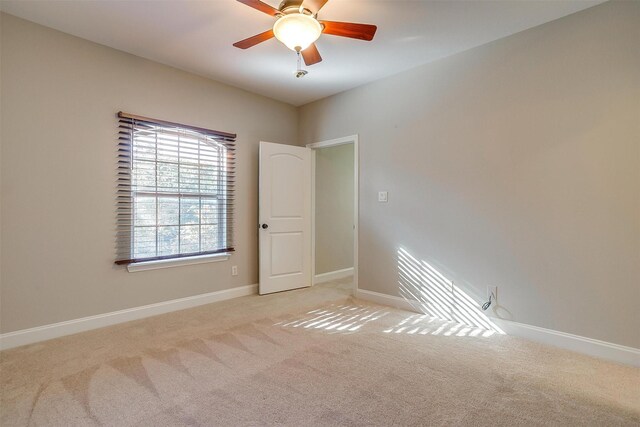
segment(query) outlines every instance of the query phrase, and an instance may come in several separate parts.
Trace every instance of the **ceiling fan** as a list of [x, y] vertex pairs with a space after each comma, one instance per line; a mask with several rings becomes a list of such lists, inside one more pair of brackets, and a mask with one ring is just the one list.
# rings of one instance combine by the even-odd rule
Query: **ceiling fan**
[[[253, 8], [277, 18], [272, 29], [235, 43], [234, 46], [243, 49], [249, 48], [274, 37], [303, 58], [306, 65], [310, 66], [323, 60], [314, 42], [319, 38], [322, 33], [326, 34], [363, 40], [368, 41], [372, 40], [377, 29], [376, 25], [341, 22], [318, 20], [317, 15], [320, 9], [325, 5], [328, 0], [283, 0], [278, 9], [271, 6], [259, 0], [237, 0], [240, 2]], [[307, 74], [302, 70], [298, 69], [298, 73]]]

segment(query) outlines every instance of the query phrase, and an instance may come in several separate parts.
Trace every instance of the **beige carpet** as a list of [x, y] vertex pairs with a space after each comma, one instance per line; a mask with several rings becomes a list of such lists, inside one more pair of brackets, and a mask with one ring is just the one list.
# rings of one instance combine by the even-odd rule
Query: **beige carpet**
[[640, 425], [640, 370], [497, 334], [467, 333], [463, 326], [351, 299], [343, 282], [263, 297], [253, 296], [164, 315], [1, 352], [1, 426], [43, 425], [52, 426], [93, 425], [197, 426], [430, 425], [595, 425], [599, 426]]

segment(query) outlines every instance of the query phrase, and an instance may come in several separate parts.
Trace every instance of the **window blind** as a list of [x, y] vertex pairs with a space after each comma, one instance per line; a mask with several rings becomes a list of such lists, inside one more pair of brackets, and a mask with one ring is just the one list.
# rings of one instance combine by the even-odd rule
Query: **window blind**
[[233, 251], [233, 205], [236, 135], [119, 112], [118, 153], [116, 265], [148, 261], [227, 252]]

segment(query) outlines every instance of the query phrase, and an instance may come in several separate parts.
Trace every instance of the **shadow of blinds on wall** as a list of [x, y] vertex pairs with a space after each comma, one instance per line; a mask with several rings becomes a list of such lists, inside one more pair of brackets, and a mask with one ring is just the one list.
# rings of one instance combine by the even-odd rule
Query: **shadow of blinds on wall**
[[230, 252], [234, 250], [233, 239], [233, 210], [235, 171], [235, 134], [222, 132], [119, 112], [118, 147], [116, 264], [122, 264]]

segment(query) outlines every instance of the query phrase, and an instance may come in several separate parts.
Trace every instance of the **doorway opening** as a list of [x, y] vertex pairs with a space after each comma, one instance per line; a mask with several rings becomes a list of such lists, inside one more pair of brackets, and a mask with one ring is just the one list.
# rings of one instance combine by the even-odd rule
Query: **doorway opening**
[[312, 285], [334, 281], [342, 284], [349, 283], [352, 293], [356, 292], [358, 280], [358, 135], [351, 136], [306, 145], [312, 149], [312, 232]]

